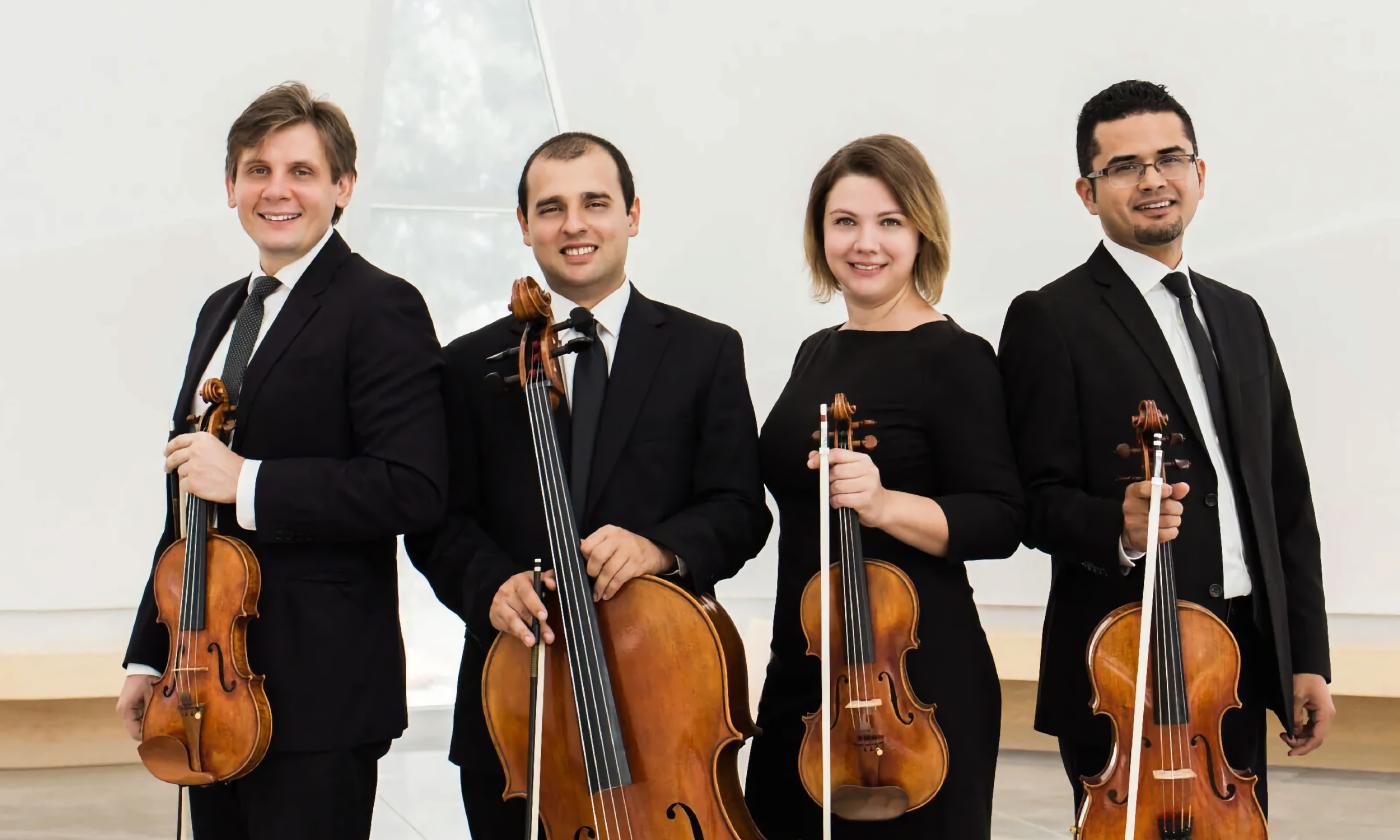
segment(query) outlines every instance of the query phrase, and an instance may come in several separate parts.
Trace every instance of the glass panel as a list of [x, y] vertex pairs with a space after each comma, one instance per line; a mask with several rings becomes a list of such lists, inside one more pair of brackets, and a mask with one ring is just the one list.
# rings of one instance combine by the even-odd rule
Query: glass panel
[[376, 208], [372, 211], [366, 257], [381, 268], [409, 280], [422, 292], [432, 314], [440, 341], [444, 344], [507, 314], [511, 282], [522, 274], [540, 275], [531, 250], [524, 245], [513, 213], [472, 213], [436, 210], [413, 211]]
[[375, 165], [377, 199], [390, 204], [478, 206], [513, 208], [520, 167], [533, 149], [557, 131], [530, 12], [524, 0], [395, 0], [387, 46], [382, 119]]

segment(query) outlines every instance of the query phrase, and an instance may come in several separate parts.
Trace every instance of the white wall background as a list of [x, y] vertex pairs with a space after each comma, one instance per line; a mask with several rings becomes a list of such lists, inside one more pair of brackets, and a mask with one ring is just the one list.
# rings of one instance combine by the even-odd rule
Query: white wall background
[[[1223, 4], [1186, 0], [1169, 8], [999, 0], [971, 4], [712, 1], [693, 5], [539, 0], [537, 8], [568, 126], [616, 140], [634, 167], [644, 214], [629, 268], [640, 289], [737, 327], [746, 338], [751, 392], [761, 418], [777, 396], [800, 338], [843, 317], [840, 306], [810, 303], [801, 253], [801, 217], [810, 178], [835, 148], [864, 133], [899, 132], [923, 149], [947, 193], [954, 225], [953, 268], [942, 308], [995, 344], [1008, 301], [1079, 264], [1098, 240], [1098, 226], [1074, 198], [1073, 122], [1083, 100], [1111, 82], [1132, 76], [1166, 82], [1192, 113], [1208, 170], [1207, 195], [1187, 240], [1192, 265], [1258, 297], [1268, 315], [1292, 385], [1323, 533], [1329, 604], [1337, 626], [1400, 641], [1400, 574], [1388, 548], [1390, 512], [1400, 501], [1400, 458], [1389, 443], [1400, 399], [1391, 362], [1400, 277], [1400, 180], [1388, 141], [1400, 130], [1400, 55], [1382, 44], [1400, 25], [1398, 7], [1377, 2]], [[437, 100], [479, 146], [485, 137], [511, 152], [476, 166], [508, 188], [537, 136], [493, 135], [494, 115], [441, 102], [469, 87], [481, 57], [514, 79], [539, 76], [539, 54], [490, 55], [472, 39], [502, 15], [518, 18], [526, 0], [362, 0], [285, 3], [250, 0], [233, 9], [149, 2], [7, 6], [0, 48], [4, 117], [0, 140], [0, 434], [0, 653], [121, 648], [161, 515], [160, 450], [196, 311], [209, 292], [245, 270], [252, 253], [222, 195], [222, 144], [229, 121], [265, 86], [301, 78], [345, 107], [360, 139], [362, 183], [341, 229], [371, 259], [424, 285], [444, 339], [484, 321], [529, 253], [498, 217], [500, 184], [452, 190], [473, 168], [442, 142], [439, 210], [415, 222], [410, 176], [391, 166], [395, 145], [434, 135], [442, 126], [396, 110], [411, 93]], [[1045, 559], [1026, 551], [1010, 560], [975, 564], [979, 602], [1033, 616], [1047, 591]], [[762, 616], [776, 567], [772, 545], [720, 594]], [[419, 589], [406, 596], [411, 658], [452, 626]], [[440, 73], [397, 73], [393, 56], [415, 37], [394, 28], [412, 18], [428, 52], [459, 61]], [[477, 238], [457, 252], [424, 240], [450, 238], [458, 218]], [[452, 644], [420, 659], [431, 672], [450, 664]]]

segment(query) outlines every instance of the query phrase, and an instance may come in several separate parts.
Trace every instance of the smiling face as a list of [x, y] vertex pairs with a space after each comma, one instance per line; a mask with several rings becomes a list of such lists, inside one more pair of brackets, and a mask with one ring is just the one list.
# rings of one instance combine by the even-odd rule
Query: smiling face
[[550, 288], [582, 306], [591, 307], [623, 284], [628, 239], [638, 233], [641, 202], [635, 196], [630, 207], [625, 205], [617, 165], [604, 149], [594, 146], [572, 160], [538, 157], [527, 172], [528, 215], [516, 210], [524, 241], [531, 247]]
[[919, 234], [885, 183], [878, 178], [850, 173], [835, 181], [828, 195], [823, 222], [823, 243], [827, 265], [838, 281], [849, 305], [872, 310], [913, 288], [913, 268], [919, 245]]
[[[1100, 177], [1093, 183], [1082, 177], [1076, 181], [1077, 192], [1089, 213], [1099, 216], [1105, 234], [1120, 245], [1147, 254], [1173, 267], [1179, 262], [1184, 234], [1204, 193], [1205, 163], [1197, 159], [1182, 179], [1166, 180], [1151, 166], [1147, 166], [1136, 186], [1117, 186]], [[1093, 171], [1124, 162], [1151, 163], [1166, 155], [1195, 153], [1195, 149], [1179, 116], [1172, 111], [1137, 114], [1101, 123], [1094, 127], [1095, 154], [1091, 163]]]
[[347, 174], [333, 181], [324, 146], [315, 126], [302, 122], [268, 133], [259, 145], [242, 150], [232, 179], [226, 178], [229, 207], [236, 209], [242, 226], [259, 248], [260, 264], [264, 272], [274, 273], [308, 253], [326, 232], [337, 208], [344, 208], [349, 202], [354, 188], [354, 176]]

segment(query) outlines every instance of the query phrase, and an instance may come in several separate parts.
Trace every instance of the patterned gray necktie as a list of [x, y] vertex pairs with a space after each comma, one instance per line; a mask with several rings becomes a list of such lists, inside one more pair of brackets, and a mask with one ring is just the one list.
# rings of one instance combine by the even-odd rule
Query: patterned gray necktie
[[261, 276], [254, 281], [252, 289], [237, 315], [222, 373], [222, 380], [227, 390], [230, 402], [237, 406], [245, 374], [263, 319], [265, 299], [280, 285], [280, 281], [271, 276]]

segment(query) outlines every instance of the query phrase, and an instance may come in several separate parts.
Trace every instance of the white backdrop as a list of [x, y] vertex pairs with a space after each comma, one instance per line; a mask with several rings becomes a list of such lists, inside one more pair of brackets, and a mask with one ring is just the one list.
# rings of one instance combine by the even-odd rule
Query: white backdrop
[[[862, 5], [795, 0], [669, 4], [538, 1], [566, 127], [597, 132], [619, 143], [634, 167], [643, 209], [630, 272], [644, 292], [736, 326], [745, 337], [751, 390], [761, 419], [779, 392], [799, 340], [818, 327], [843, 320], [839, 303], [822, 307], [807, 299], [800, 224], [809, 178], [835, 148], [864, 133], [899, 132], [921, 147], [942, 183], [953, 217], [953, 267], [942, 308], [995, 344], [1005, 308], [1017, 292], [1044, 284], [1084, 259], [1099, 237], [1074, 195], [1073, 121], [1083, 100], [1111, 82], [1132, 76], [1165, 82], [1192, 113], [1209, 171], [1206, 196], [1187, 241], [1192, 266], [1256, 295], [1268, 315], [1293, 388], [1323, 534], [1329, 607], [1339, 621], [1360, 618], [1400, 639], [1400, 574], [1386, 546], [1400, 463], [1388, 441], [1400, 401], [1391, 361], [1400, 259], [1392, 232], [1400, 218], [1400, 183], [1387, 141], [1400, 129], [1400, 55], [1381, 44], [1400, 24], [1393, 4], [1288, 0], [1232, 11], [1198, 0], [1152, 9], [1113, 3], [989, 2]], [[9, 539], [0, 559], [0, 654], [83, 644], [120, 648], [160, 519], [160, 451], [195, 312], [207, 293], [246, 269], [250, 247], [223, 201], [222, 143], [229, 121], [265, 86], [296, 77], [345, 106], [361, 140], [362, 183], [341, 229], [370, 258], [416, 279], [408, 260], [371, 229], [368, 204], [393, 198], [374, 175], [385, 113], [387, 33], [408, 0], [287, 3], [249, 0], [236, 13], [196, 4], [86, 2], [7, 9], [0, 49], [5, 125], [0, 138], [0, 272], [7, 298], [0, 306], [0, 524]], [[1026, 550], [1012, 560], [975, 564], [979, 602], [1033, 610], [1043, 603], [1048, 575], [1044, 558]], [[775, 575], [772, 543], [721, 595], [762, 612]], [[477, 276], [464, 264], [460, 276], [479, 299], [505, 299], [509, 276]], [[506, 225], [497, 236], [510, 261], [529, 257]], [[427, 95], [460, 84], [451, 76], [418, 80]], [[497, 12], [517, 0], [438, 3]], [[469, 327], [463, 311], [434, 313], [453, 332]], [[521, 162], [535, 138], [512, 139]], [[513, 184], [517, 162], [491, 177]]]

